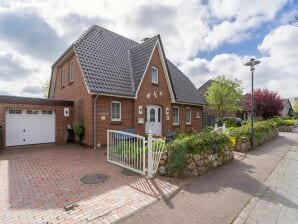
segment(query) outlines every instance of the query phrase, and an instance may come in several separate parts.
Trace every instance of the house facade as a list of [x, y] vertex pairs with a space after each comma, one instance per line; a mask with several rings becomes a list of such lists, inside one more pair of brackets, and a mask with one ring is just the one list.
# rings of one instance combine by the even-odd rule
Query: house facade
[[87, 30], [78, 40], [74, 42], [54, 64], [52, 68], [52, 74], [49, 95], [49, 99], [56, 100], [73, 100], [73, 122], [78, 121], [83, 124], [85, 131], [83, 143], [90, 146], [105, 145], [106, 141], [107, 129], [119, 130], [134, 129], [137, 134], [145, 135], [150, 130], [156, 135], [164, 136], [167, 132], [174, 131], [180, 132], [191, 131], [199, 132], [202, 128], [202, 108], [204, 101], [191, 81], [173, 64], [166, 58], [160, 36], [148, 38], [141, 44], [98, 26], [94, 25]]

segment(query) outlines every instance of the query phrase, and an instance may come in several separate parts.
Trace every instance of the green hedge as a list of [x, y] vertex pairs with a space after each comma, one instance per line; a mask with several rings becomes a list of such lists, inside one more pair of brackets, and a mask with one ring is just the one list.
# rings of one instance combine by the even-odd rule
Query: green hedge
[[287, 119], [286, 120], [282, 119], [274, 119], [274, 122], [275, 120], [277, 126], [292, 126], [296, 124], [297, 124], [297, 120]]
[[[255, 122], [254, 127], [254, 135], [256, 139], [260, 139], [264, 137], [267, 133], [273, 131], [276, 127], [276, 122], [273, 120], [266, 120], [264, 121], [259, 121]], [[248, 124], [244, 125], [241, 127], [233, 128], [229, 128], [229, 135], [232, 137], [236, 138], [244, 137], [249, 138], [251, 133], [251, 127], [249, 122]]]
[[221, 133], [204, 131], [198, 134], [185, 135], [181, 135], [170, 144], [168, 146], [169, 155], [168, 168], [169, 173], [179, 173], [183, 171], [186, 165], [186, 154], [190, 153], [194, 154], [211, 151], [213, 145], [216, 145], [219, 150], [230, 143], [230, 139], [228, 135]]

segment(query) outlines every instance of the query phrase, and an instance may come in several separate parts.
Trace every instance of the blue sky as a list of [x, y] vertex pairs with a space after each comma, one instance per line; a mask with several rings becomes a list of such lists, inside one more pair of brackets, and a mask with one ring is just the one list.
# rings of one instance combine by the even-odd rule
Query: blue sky
[[180, 0], [163, 1], [157, 0], [143, 0], [135, 1], [127, 0], [117, 1], [99, 0], [73, 1], [54, 0], [34, 1], [29, 0], [7, 1], [0, 1], [0, 94], [35, 96], [41, 96], [41, 85], [50, 78], [51, 66], [61, 53], [92, 24], [97, 24], [134, 40], [139, 41], [146, 37], [160, 34], [164, 45], [166, 56], [177, 65], [198, 87], [208, 80], [219, 74], [224, 74], [230, 78], [242, 79], [245, 90], [249, 91], [250, 81], [250, 74], [247, 67], [242, 66], [250, 57], [255, 57], [263, 62], [256, 69], [255, 87], [260, 88], [267, 88], [278, 92], [283, 97], [292, 97], [297, 96], [298, 74], [297, 60], [298, 56], [298, 28], [289, 25], [288, 21], [293, 19], [298, 13], [298, 0], [233, 0], [218, 0], [206, 1], [190, 0], [186, 1]]

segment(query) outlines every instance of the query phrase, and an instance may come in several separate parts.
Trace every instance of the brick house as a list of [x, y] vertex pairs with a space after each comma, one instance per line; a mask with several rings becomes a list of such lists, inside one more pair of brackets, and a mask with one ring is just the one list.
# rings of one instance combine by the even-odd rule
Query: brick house
[[170, 131], [185, 131], [189, 130], [200, 131], [202, 127], [202, 107], [204, 103], [193, 83], [173, 64], [166, 58], [160, 36], [148, 38], [141, 44], [98, 26], [94, 25], [87, 30], [78, 40], [74, 42], [54, 64], [52, 68], [52, 74], [49, 95], [50, 99], [63, 100], [68, 99], [74, 101], [74, 121], [79, 121], [83, 123], [85, 128], [85, 135], [83, 141], [86, 145], [106, 144], [106, 137], [107, 129], [122, 130], [128, 128], [134, 128], [137, 133], [143, 135], [150, 129], [157, 135], [164, 135]]
[[193, 83], [172, 63], [166, 58], [160, 36], [158, 35], [139, 43], [98, 26], [93, 25], [63, 53], [53, 65], [48, 99], [0, 96], [0, 126], [2, 126], [2, 140], [5, 146], [54, 142], [62, 143], [66, 141], [67, 127], [78, 121], [84, 125], [85, 131], [83, 143], [89, 146], [106, 145], [107, 129], [122, 130], [132, 127], [137, 134], [145, 135], [150, 129], [156, 135], [164, 136], [168, 131], [179, 131], [183, 132], [192, 130], [198, 132], [202, 129], [202, 106], [204, 102]]

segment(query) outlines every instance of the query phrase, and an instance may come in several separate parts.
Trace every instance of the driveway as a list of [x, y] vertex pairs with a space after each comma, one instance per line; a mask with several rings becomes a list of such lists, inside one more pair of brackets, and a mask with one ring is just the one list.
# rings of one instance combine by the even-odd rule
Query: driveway
[[[136, 213], [122, 222], [126, 224], [134, 223], [171, 224], [191, 223], [210, 224], [227, 224], [232, 222], [237, 216], [252, 196], [265, 187], [266, 179], [270, 176], [274, 169], [283, 159], [287, 152], [290, 152], [298, 138], [298, 134], [288, 133], [282, 133], [277, 139], [246, 154], [240, 153], [236, 153], [235, 160], [211, 172], [204, 176], [198, 177], [188, 184], [182, 187], [178, 193], [173, 197], [167, 198], [156, 203], [151, 206]], [[273, 177], [273, 180], [285, 180], [293, 185], [287, 187], [292, 189], [291, 193], [282, 195], [278, 192], [268, 192], [275, 197], [273, 199], [267, 196], [268, 200], [277, 200], [277, 207], [286, 207], [297, 209], [296, 199], [291, 199], [291, 197], [297, 197], [297, 192], [292, 191], [297, 189], [297, 180], [295, 178], [297, 166], [291, 166], [292, 172], [280, 172], [282, 176], [278, 179]], [[273, 223], [272, 219], [268, 219], [266, 223]], [[289, 175], [287, 180], [284, 175]], [[271, 214], [273, 209], [268, 212]], [[287, 214], [294, 211], [290, 210]], [[286, 186], [281, 183], [280, 186]], [[256, 222], [247, 222], [250, 223], [258, 223]]]
[[[42, 145], [18, 147], [4, 150], [0, 155], [0, 223], [110, 223], [129, 215], [139, 209], [149, 205], [158, 200], [161, 196], [170, 194], [178, 189], [178, 185], [173, 184], [161, 179], [148, 180], [139, 176], [126, 172], [121, 168], [106, 162], [105, 149], [95, 150], [77, 145], [53, 145]], [[95, 173], [102, 173], [108, 177], [106, 182], [99, 184], [88, 185], [81, 183], [81, 178], [88, 174], [93, 174]], [[64, 204], [75, 203], [78, 205], [74, 210], [64, 211]]]

